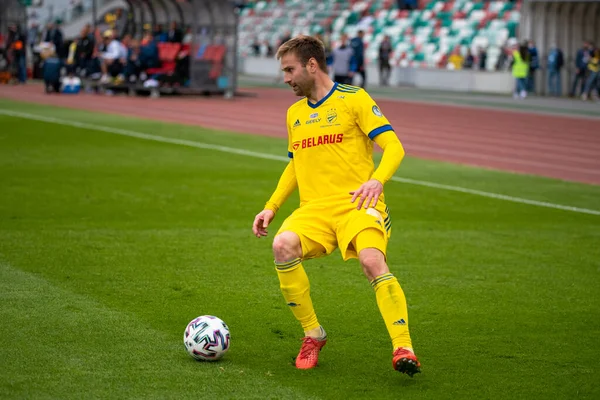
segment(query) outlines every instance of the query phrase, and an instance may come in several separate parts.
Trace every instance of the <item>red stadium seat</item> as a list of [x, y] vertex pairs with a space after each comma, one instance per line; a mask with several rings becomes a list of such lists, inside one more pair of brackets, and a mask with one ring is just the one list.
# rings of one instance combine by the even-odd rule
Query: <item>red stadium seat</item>
[[161, 67], [148, 69], [146, 72], [149, 75], [161, 74], [165, 74], [169, 75], [173, 73], [175, 69], [177, 56], [181, 48], [181, 44], [177, 43], [158, 43], [159, 60], [161, 61]]
[[208, 45], [204, 53], [203, 59], [211, 62], [212, 64], [211, 70], [208, 76], [212, 79], [215, 79], [219, 77], [222, 72], [225, 55], [227, 50], [226, 46], [222, 45]]

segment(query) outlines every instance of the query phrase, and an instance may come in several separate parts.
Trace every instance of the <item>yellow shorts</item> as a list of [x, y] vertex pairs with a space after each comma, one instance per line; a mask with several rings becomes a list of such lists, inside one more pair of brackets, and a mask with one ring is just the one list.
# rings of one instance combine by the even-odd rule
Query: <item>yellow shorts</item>
[[[357, 252], [352, 243], [357, 234], [366, 229], [373, 228], [380, 230], [385, 240], [385, 248], [391, 233], [391, 222], [388, 207], [380, 200], [375, 208], [356, 210], [357, 202], [351, 203], [349, 198], [343, 202], [338, 199], [331, 201], [319, 201], [308, 203], [295, 210], [283, 223], [278, 232], [291, 231], [295, 233], [300, 237], [303, 253], [303, 259], [314, 258], [330, 254], [339, 246], [344, 261], [353, 258], [358, 258]], [[381, 241], [376, 245], [372, 246], [386, 254], [386, 248], [381, 249]]]

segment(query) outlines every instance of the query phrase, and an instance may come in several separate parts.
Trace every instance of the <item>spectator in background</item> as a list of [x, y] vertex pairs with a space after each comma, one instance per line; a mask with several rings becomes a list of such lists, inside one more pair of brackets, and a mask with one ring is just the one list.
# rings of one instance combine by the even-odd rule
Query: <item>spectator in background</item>
[[459, 47], [456, 47], [448, 59], [448, 65], [450, 69], [459, 70], [462, 68], [464, 62], [464, 58], [461, 53]]
[[475, 63], [475, 59], [470, 49], [468, 49], [467, 52], [467, 54], [464, 60], [463, 65], [463, 69], [473, 69]]
[[364, 88], [366, 87], [366, 74], [364, 50], [364, 44], [363, 40], [364, 36], [364, 31], [359, 30], [357, 36], [351, 40], [350, 45], [353, 51], [354, 61], [356, 64], [355, 71], [362, 77], [361, 87]]
[[26, 49], [27, 41], [25, 35], [23, 34], [19, 25], [11, 24], [9, 28], [8, 36], [6, 46], [9, 50], [9, 55], [8, 59], [14, 73], [19, 83], [24, 84], [27, 78], [26, 59]]
[[159, 59], [158, 48], [156, 41], [151, 31], [147, 30], [145, 33], [141, 43], [140, 52], [140, 60], [141, 68], [144, 70], [148, 68], [153, 68], [158, 67], [159, 63]]
[[331, 42], [329, 37], [325, 37], [322, 33], [316, 33], [316, 38], [322, 43], [325, 50], [326, 60], [331, 56]]
[[514, 98], [519, 98], [524, 99], [527, 95], [527, 79], [530, 69], [529, 61], [530, 57], [527, 43], [524, 43], [520, 46], [515, 48], [513, 52], [512, 69], [512, 74], [515, 79], [515, 87]]
[[268, 40], [264, 40], [262, 45], [260, 49], [260, 55], [262, 55], [264, 57], [271, 57], [275, 54], [273, 52], [273, 48], [271, 45]]
[[600, 95], [600, 49], [595, 49], [592, 54], [587, 66], [589, 74], [587, 78], [583, 94], [581, 96], [582, 100], [587, 100], [589, 96], [590, 96], [594, 89], [596, 89], [597, 95]]
[[193, 40], [193, 32], [191, 27], [188, 27], [186, 30], [182, 40], [183, 45], [184, 44], [191, 44]]
[[7, 50], [5, 47], [5, 38], [0, 31], [0, 84], [7, 84], [10, 80], [10, 75], [7, 70], [9, 61], [8, 60]]
[[128, 50], [127, 61], [125, 71], [125, 76], [127, 81], [131, 83], [135, 83], [139, 78], [142, 71], [143, 71], [141, 59], [141, 49], [140, 44], [138, 40], [131, 40], [130, 45]]
[[576, 96], [577, 88], [580, 84], [579, 96], [583, 95], [584, 91], [584, 87], [587, 70], [587, 65], [589, 61], [591, 54], [592, 47], [589, 41], [584, 41], [582, 48], [578, 50], [575, 59], [575, 75], [573, 83], [571, 89], [570, 94], [571, 98]]
[[279, 46], [283, 45], [285, 43], [291, 39], [291, 33], [288, 29], [282, 36], [280, 39]]
[[183, 39], [183, 32], [178, 27], [177, 22], [173, 21], [170, 25], [169, 31], [167, 33], [167, 41], [173, 43], [181, 43]]
[[47, 25], [47, 29], [46, 34], [43, 41], [46, 42], [50, 42], [54, 44], [56, 54], [60, 59], [64, 59], [63, 53], [63, 47], [64, 41], [62, 31], [59, 26], [58, 20], [56, 24], [50, 23]]
[[414, 10], [418, 8], [418, 1], [416, 0], [397, 0], [397, 5], [399, 10]]
[[[324, 41], [323, 42], [325, 46], [326, 52], [326, 57], [330, 58], [331, 60], [333, 48], [332, 37], [332, 32], [331, 27], [326, 27], [325, 30], [323, 39]], [[331, 61], [327, 65], [331, 65]]]
[[497, 60], [496, 62], [495, 69], [497, 71], [504, 71], [506, 67], [509, 57], [509, 50], [505, 44], [504, 46], [502, 46], [500, 50], [501, 50]]
[[536, 72], [539, 68], [539, 60], [538, 51], [535, 44], [533, 40], [530, 40], [528, 44], [528, 48], [530, 60], [529, 65], [529, 74], [527, 78], [527, 91], [531, 93], [535, 91], [535, 78]]
[[117, 37], [124, 34], [125, 32], [125, 28], [127, 24], [127, 15], [123, 10], [123, 8], [117, 8], [115, 12], [114, 28], [113, 29], [114, 32]]
[[478, 52], [478, 66], [480, 71], [484, 71], [486, 70], [487, 62], [487, 53], [484, 47], [479, 47]]
[[42, 76], [44, 81], [46, 93], [53, 93], [51, 92], [60, 93], [60, 84], [62, 61], [57, 56], [53, 43], [45, 42], [41, 50], [41, 57], [43, 61], [42, 72]]
[[121, 43], [115, 38], [112, 30], [108, 30], [104, 32], [103, 37], [104, 50], [101, 54], [101, 70], [102, 72], [101, 83], [109, 83], [109, 76], [114, 78], [123, 72], [123, 66], [120, 59], [122, 55]]
[[554, 46], [550, 50], [548, 56], [547, 62], [548, 78], [548, 91], [551, 96], [561, 96], [562, 87], [561, 80], [561, 70], [564, 64], [564, 60], [563, 53], [560, 49]]
[[317, 33], [316, 38], [320, 40], [324, 47], [325, 51], [326, 63], [329, 69], [332, 63], [332, 54], [331, 37], [330, 33], [324, 33], [326, 34]]
[[76, 69], [81, 76], [86, 76], [90, 73], [89, 69], [91, 64], [94, 52], [95, 44], [95, 39], [92, 32], [89, 24], [86, 24], [82, 30], [79, 38], [77, 42], [76, 55]]
[[73, 40], [74, 41], [71, 41], [67, 48], [68, 49], [66, 61], [66, 71], [68, 75], [72, 76], [76, 72], [77, 64], [76, 54], [77, 48], [77, 41]]
[[167, 35], [164, 31], [163, 26], [162, 24], [156, 24], [154, 32], [154, 38], [157, 43], [167, 42]]
[[190, 57], [189, 50], [181, 50], [178, 54], [176, 59], [176, 63], [173, 77], [172, 81], [174, 85], [187, 86], [189, 85], [190, 69]]
[[390, 38], [388, 35], [386, 35], [380, 45], [378, 58], [379, 62], [380, 85], [385, 86], [389, 86], [389, 79], [391, 71], [390, 61], [392, 50], [392, 46]]
[[126, 76], [125, 75], [129, 57], [130, 49], [132, 41], [132, 36], [129, 34], [124, 35], [119, 43], [120, 49], [119, 61], [122, 66], [122, 72], [117, 77], [117, 83], [121, 83], [125, 80]]
[[32, 22], [30, 27], [27, 33], [27, 43], [32, 52], [34, 51], [34, 48], [38, 43], [39, 27], [37, 23], [38, 22]]
[[258, 38], [255, 38], [251, 46], [253, 56], [260, 56], [261, 48], [260, 41], [259, 43]]
[[334, 77], [334, 81], [343, 84], [352, 84], [353, 76], [356, 69], [356, 63], [354, 60], [354, 51], [348, 44], [348, 37], [346, 34], [342, 34], [340, 43], [340, 47], [333, 50], [332, 59], [333, 59], [332, 66]]

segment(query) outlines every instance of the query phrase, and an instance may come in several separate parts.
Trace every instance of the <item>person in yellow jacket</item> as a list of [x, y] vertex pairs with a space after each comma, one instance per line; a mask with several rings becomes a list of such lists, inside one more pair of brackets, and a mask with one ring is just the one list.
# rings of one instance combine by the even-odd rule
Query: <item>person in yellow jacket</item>
[[582, 100], [587, 100], [593, 89], [596, 89], [597, 94], [600, 95], [600, 49], [595, 49], [590, 60], [589, 61], [587, 66], [588, 72], [588, 76], [582, 96]]
[[526, 43], [513, 50], [512, 74], [516, 81], [515, 88], [514, 97], [523, 99], [527, 96], [526, 83], [527, 78], [529, 71], [529, 53], [528, 48]]
[[451, 54], [448, 59], [448, 64], [449, 68], [454, 70], [458, 70], [462, 69], [464, 62], [464, 58], [462, 55], [459, 47], [456, 47]]

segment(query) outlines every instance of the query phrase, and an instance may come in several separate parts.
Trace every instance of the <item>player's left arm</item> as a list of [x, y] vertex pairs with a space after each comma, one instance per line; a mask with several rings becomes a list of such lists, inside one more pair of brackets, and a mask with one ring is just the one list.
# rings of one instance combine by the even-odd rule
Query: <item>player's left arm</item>
[[355, 202], [358, 198], [357, 209], [363, 208], [375, 207], [383, 191], [384, 184], [393, 176], [400, 164], [403, 158], [405, 153], [402, 145], [395, 133], [391, 125], [372, 98], [362, 89], [357, 95], [354, 111], [358, 125], [366, 135], [383, 149], [383, 154], [381, 162], [369, 181], [365, 182], [361, 187], [351, 193], [353, 196], [351, 202]]
[[387, 131], [379, 135], [374, 138], [375, 143], [381, 147], [383, 151], [383, 155], [378, 167], [370, 178], [379, 181], [383, 185], [390, 180], [400, 165], [401, 162], [404, 157], [405, 153], [403, 146], [394, 131]]

